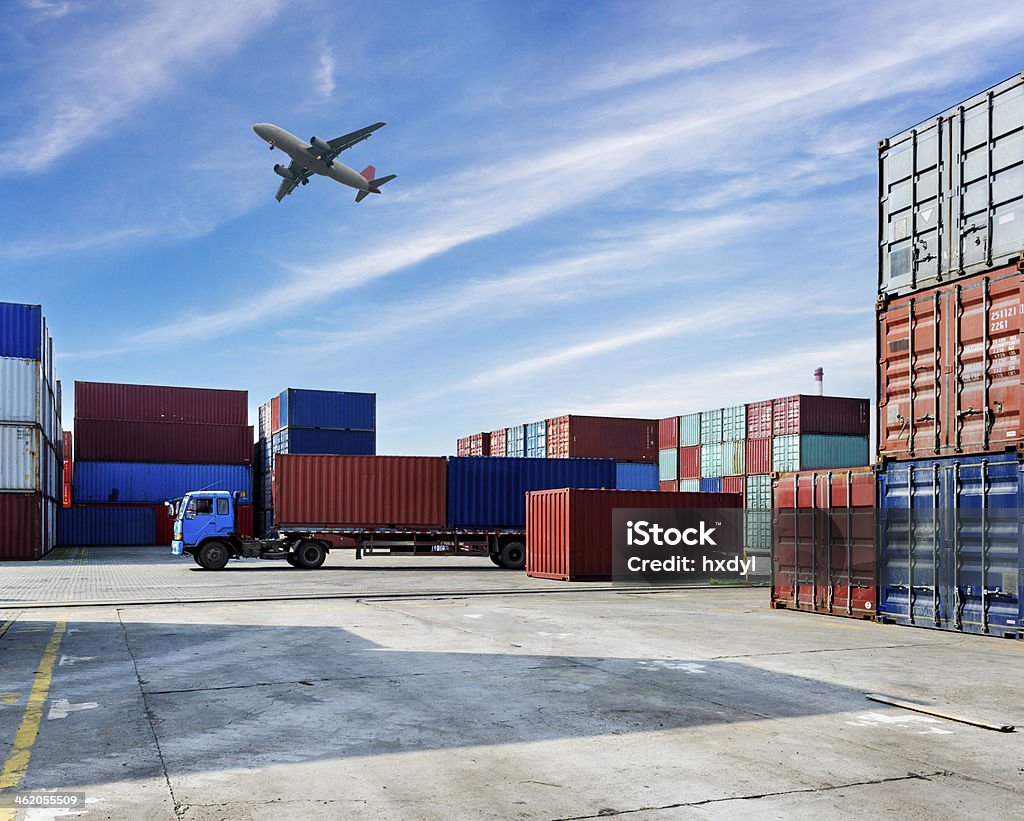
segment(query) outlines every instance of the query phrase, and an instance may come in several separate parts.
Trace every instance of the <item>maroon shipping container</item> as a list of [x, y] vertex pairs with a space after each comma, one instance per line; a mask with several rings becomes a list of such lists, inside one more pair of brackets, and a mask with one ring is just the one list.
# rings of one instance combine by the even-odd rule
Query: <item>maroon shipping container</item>
[[526, 502], [527, 557], [526, 571], [528, 576], [572, 581], [579, 580], [608, 581], [612, 574], [612, 510], [618, 508], [741, 508], [741, 498], [735, 494], [715, 493], [678, 493], [655, 491], [563, 489], [528, 492]]
[[671, 481], [659, 481], [659, 492], [678, 492], [679, 485], [678, 481], [673, 480]]
[[35, 493], [0, 493], [0, 560], [32, 560], [40, 558], [45, 552], [43, 536], [43, 512], [42, 497]]
[[680, 479], [696, 478], [700, 478], [700, 445], [679, 448], [678, 465], [678, 475]]
[[275, 524], [278, 528], [333, 527], [348, 527], [416, 529], [442, 529], [446, 522], [447, 463], [443, 457], [289, 455], [276, 456], [273, 478], [273, 493]]
[[748, 439], [746, 443], [746, 474], [766, 474], [772, 472], [772, 437], [760, 438]]
[[63, 458], [66, 460], [73, 460], [73, 442], [72, 433], [69, 431], [63, 431]]
[[875, 501], [875, 476], [871, 467], [782, 473], [773, 483], [773, 534], [771, 601], [774, 608], [792, 608], [834, 615], [871, 619], [876, 610]]
[[747, 418], [746, 438], [768, 438], [773, 435], [772, 416], [773, 400], [765, 400], [747, 404], [746, 409]]
[[490, 433], [477, 433], [457, 440], [457, 456], [487, 456], [491, 455], [490, 444]]
[[679, 416], [675, 416], [659, 420], [658, 433], [658, 449], [667, 449], [673, 447], [678, 447], [679, 437]]
[[75, 419], [75, 430], [77, 461], [103, 461], [232, 464], [250, 464], [253, 456], [253, 428], [248, 426], [126, 421], [106, 421]]
[[501, 456], [506, 456], [507, 429], [503, 428], [490, 433], [490, 455]]
[[547, 420], [546, 435], [547, 458], [607, 458], [623, 461], [658, 463], [658, 421], [645, 419], [567, 415]]
[[722, 478], [722, 492], [730, 494], [739, 494], [745, 498], [746, 484], [746, 476], [741, 475], [739, 476], [727, 476]]
[[83, 382], [75, 381], [75, 420], [109, 420], [163, 422], [244, 426], [248, 423], [248, 391], [181, 387]]
[[869, 400], [865, 399], [810, 395], [794, 395], [773, 400], [772, 417], [773, 436], [812, 433], [869, 436], [870, 418]]
[[889, 302], [878, 312], [878, 453], [881, 458], [909, 459], [1000, 452], [1018, 447], [1024, 440], [1024, 383], [1021, 372], [1022, 288], [1024, 277], [1015, 266], [964, 279]]

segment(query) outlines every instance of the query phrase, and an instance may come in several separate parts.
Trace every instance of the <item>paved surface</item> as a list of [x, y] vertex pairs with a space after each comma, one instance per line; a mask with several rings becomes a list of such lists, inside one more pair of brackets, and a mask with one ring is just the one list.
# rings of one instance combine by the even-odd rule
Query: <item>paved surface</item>
[[[0, 613], [10, 627], [0, 639], [0, 779], [17, 775], [16, 791], [63, 789], [86, 794], [85, 819], [402, 819], [765, 818], [1019, 817], [1024, 793], [1023, 735], [992, 732], [866, 701], [864, 692], [876, 692], [999, 723], [1024, 725], [1024, 643], [767, 609], [764, 591], [729, 588], [635, 593], [610, 590], [469, 597], [446, 596], [11, 610]], [[424, 566], [418, 586], [440, 588], [459, 574]], [[34, 700], [38, 733], [12, 766]]]
[[353, 551], [333, 551], [324, 566], [316, 571], [297, 570], [283, 561], [235, 560], [222, 571], [203, 571], [189, 557], [174, 557], [167, 546], [139, 548], [59, 548], [36, 562], [0, 562], [0, 608], [9, 607], [96, 603], [140, 603], [326, 597], [413, 593], [474, 593], [540, 591], [564, 591], [581, 587], [607, 589], [610, 583], [568, 583], [527, 577], [523, 572], [499, 569], [487, 557], [396, 557], [376, 554], [356, 561]]

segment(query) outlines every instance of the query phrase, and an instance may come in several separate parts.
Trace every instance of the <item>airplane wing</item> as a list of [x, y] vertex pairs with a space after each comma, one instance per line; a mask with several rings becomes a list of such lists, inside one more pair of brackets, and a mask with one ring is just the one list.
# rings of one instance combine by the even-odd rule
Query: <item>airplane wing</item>
[[293, 175], [293, 179], [283, 179], [276, 194], [276, 200], [280, 202], [284, 197], [290, 194], [302, 181], [310, 176], [310, 173], [293, 160], [289, 166], [289, 170]]
[[370, 137], [372, 133], [385, 126], [385, 122], [379, 122], [345, 135], [329, 140], [328, 144], [331, 148], [330, 153], [322, 158], [327, 162], [328, 159], [332, 161], [343, 151]]

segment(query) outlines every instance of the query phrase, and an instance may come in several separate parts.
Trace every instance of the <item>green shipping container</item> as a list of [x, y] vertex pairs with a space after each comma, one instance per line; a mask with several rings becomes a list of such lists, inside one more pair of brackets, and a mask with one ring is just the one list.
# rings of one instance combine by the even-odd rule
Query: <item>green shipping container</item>
[[679, 492], [700, 492], [700, 479], [684, 479], [679, 481]]
[[[723, 409], [722, 426], [722, 440], [726, 442], [744, 440], [746, 437], [746, 405], [728, 407]], [[742, 469], [739, 473], [743, 473]]]
[[700, 470], [701, 478], [717, 478], [723, 475], [722, 471], [723, 465], [723, 446], [720, 442], [716, 444], [705, 444], [701, 446], [700, 457]]
[[772, 471], [783, 472], [802, 470], [866, 466], [869, 462], [869, 441], [867, 437], [821, 434], [805, 434], [778, 436], [773, 438], [772, 451]]
[[700, 414], [700, 431], [701, 439], [700, 444], [712, 444], [722, 442], [722, 435], [723, 409], [719, 408], [713, 410], [705, 411]]
[[668, 448], [659, 450], [659, 481], [674, 481], [678, 476], [678, 448]]
[[746, 440], [742, 440], [735, 441], [727, 441], [722, 444], [722, 471], [724, 476], [740, 476], [746, 473], [745, 467], [746, 457]]
[[686, 447], [699, 445], [701, 440], [701, 413], [694, 413], [686, 415], [680, 417], [679, 426], [679, 447]]
[[770, 474], [755, 474], [746, 476], [746, 506], [748, 510], [759, 510], [770, 511], [772, 504], [772, 488]]

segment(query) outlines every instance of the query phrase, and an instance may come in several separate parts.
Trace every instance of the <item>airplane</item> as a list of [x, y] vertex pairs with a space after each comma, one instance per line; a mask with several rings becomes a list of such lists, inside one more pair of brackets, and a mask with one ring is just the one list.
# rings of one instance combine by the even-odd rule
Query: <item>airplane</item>
[[299, 184], [306, 185], [313, 174], [323, 175], [356, 189], [355, 202], [360, 202], [370, 193], [380, 194], [380, 187], [397, 176], [392, 175], [376, 178], [376, 170], [371, 164], [360, 173], [337, 161], [337, 156], [343, 151], [370, 137], [372, 133], [384, 126], [385, 122], [379, 122], [326, 142], [313, 135], [308, 144], [282, 128], [269, 123], [258, 123], [253, 126], [253, 131], [270, 145], [270, 149], [279, 148], [290, 157], [291, 161], [287, 168], [278, 164], [274, 166], [274, 171], [284, 179], [275, 195], [278, 202], [291, 193]]

